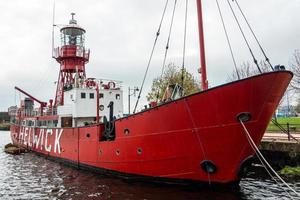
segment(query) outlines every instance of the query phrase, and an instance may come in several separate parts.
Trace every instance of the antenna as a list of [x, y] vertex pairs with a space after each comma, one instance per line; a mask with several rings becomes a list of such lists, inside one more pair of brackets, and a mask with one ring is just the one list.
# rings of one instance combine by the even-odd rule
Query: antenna
[[54, 29], [56, 25], [55, 24], [55, 0], [53, 2], [53, 14], [52, 29], [52, 58], [54, 58]]

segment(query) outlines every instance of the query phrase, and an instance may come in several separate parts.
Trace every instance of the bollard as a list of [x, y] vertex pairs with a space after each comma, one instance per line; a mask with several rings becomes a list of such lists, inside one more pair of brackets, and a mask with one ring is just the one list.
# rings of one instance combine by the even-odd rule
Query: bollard
[[290, 130], [289, 123], [287, 123], [287, 131], [288, 137], [288, 141], [290, 141]]

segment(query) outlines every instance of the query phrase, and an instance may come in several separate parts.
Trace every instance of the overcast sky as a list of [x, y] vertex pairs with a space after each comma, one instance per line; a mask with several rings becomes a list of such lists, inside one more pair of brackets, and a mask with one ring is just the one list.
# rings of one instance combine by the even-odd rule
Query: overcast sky
[[[86, 29], [86, 45], [91, 51], [90, 61], [86, 68], [88, 77], [116, 79], [124, 82], [124, 107], [127, 112], [127, 87], [140, 86], [165, 2], [165, 0], [68, 0], [58, 0], [56, 4], [55, 24], [66, 24], [70, 18], [70, 13], [75, 11], [77, 23]], [[57, 79], [59, 66], [51, 57], [51, 37], [53, 0], [2, 0], [0, 4], [0, 70], [0, 111], [6, 110], [10, 105], [14, 105], [19, 102], [19, 94], [14, 91], [14, 86], [19, 86], [41, 100], [48, 101], [49, 97], [54, 99], [55, 89], [54, 83]], [[247, 17], [273, 64], [281, 64], [288, 65], [294, 51], [300, 48], [300, 23], [300, 0], [238, 0]], [[225, 83], [233, 70], [233, 65], [227, 45], [215, 1], [211, 0], [203, 0], [205, 35], [208, 78], [210, 87]], [[189, 0], [186, 64], [187, 69], [199, 79], [197, 71], [199, 67], [199, 47], [197, 33], [196, 0]], [[183, 38], [184, 0], [178, 0], [168, 59], [167, 63], [172, 62], [181, 67], [182, 60]], [[169, 6], [147, 79], [143, 96], [149, 91], [152, 80], [160, 74], [173, 4], [175, 0], [169, 0]], [[252, 60], [230, 12], [225, 0], [219, 0], [224, 14], [225, 20], [238, 65]], [[258, 60], [263, 59], [248, 30], [242, 23]], [[56, 28], [56, 46], [59, 45], [59, 30]], [[141, 105], [145, 102], [143, 98]]]

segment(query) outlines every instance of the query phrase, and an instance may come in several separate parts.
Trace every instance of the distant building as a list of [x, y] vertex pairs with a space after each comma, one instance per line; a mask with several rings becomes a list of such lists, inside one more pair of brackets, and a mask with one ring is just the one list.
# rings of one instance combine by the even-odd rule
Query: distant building
[[6, 123], [10, 122], [10, 118], [8, 114], [8, 112], [0, 112], [0, 123]]
[[298, 116], [296, 110], [295, 112], [295, 107], [292, 105], [288, 105], [290, 106], [282, 106], [278, 107], [277, 111], [276, 112], [276, 116], [279, 117], [296, 117]]
[[12, 106], [8, 108], [8, 115], [12, 117], [16, 116], [17, 110], [17, 106]]

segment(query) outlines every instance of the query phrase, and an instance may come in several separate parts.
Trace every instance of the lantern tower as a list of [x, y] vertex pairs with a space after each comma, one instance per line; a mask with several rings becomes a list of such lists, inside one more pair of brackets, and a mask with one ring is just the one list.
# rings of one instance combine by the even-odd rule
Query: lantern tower
[[77, 21], [74, 18], [75, 13], [71, 13], [72, 17], [68, 25], [63, 26], [60, 30], [61, 40], [61, 45], [53, 50], [54, 53], [53, 56], [60, 65], [59, 77], [58, 78], [56, 93], [54, 105], [57, 106], [64, 104], [64, 91], [75, 87], [75, 82], [76, 76], [80, 79], [85, 79], [86, 75], [85, 70], [85, 65], [89, 60], [90, 50], [85, 48], [85, 30], [77, 25]]

